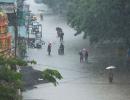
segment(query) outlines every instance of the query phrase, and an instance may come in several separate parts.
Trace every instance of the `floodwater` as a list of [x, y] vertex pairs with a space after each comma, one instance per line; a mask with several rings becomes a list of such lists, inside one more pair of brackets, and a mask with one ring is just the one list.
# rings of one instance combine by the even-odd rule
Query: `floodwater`
[[[52, 84], [49, 83], [45, 84], [41, 84], [36, 86], [37, 88], [23, 92], [23, 96], [24, 100], [130, 100], [130, 95], [129, 97], [130, 89], [130, 85], [128, 84], [122, 84], [115, 80], [115, 83], [111, 84], [108, 83], [107, 76], [106, 72], [104, 68], [100, 68], [97, 64], [97, 70], [96, 67], [91, 67], [91, 63], [97, 62], [93, 59], [94, 55], [90, 53], [89, 56], [89, 63], [83, 62], [85, 63], [80, 63], [79, 61], [79, 57], [78, 53], [80, 49], [90, 46], [88, 40], [84, 40], [82, 39], [82, 35], [75, 37], [74, 35], [75, 31], [67, 25], [65, 20], [64, 18], [53, 13], [52, 12], [46, 5], [42, 4], [37, 4], [32, 0], [27, 0], [26, 2], [30, 4], [30, 8], [32, 12], [39, 16], [39, 9], [44, 11], [43, 13], [44, 17], [42, 22], [38, 18], [39, 22], [43, 25], [43, 39], [46, 43], [46, 45], [44, 45], [42, 49], [29, 49], [28, 52], [28, 59], [32, 59], [36, 60], [38, 64], [33, 68], [40, 70], [44, 70], [46, 68], [51, 68], [59, 70], [62, 75], [64, 78], [63, 80], [59, 81], [59, 85], [56, 87]], [[64, 34], [65, 55], [61, 56], [57, 54], [60, 42], [55, 29], [58, 25], [59, 26], [63, 29], [65, 36]], [[52, 51], [51, 56], [47, 56], [47, 45], [50, 41], [52, 44]], [[119, 77], [118, 80], [120, 79]]]

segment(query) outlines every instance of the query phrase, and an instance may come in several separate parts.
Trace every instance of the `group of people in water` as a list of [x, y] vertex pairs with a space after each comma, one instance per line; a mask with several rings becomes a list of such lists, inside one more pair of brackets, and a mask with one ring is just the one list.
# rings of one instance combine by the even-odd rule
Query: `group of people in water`
[[[60, 55], [64, 55], [64, 43], [63, 45], [64, 34], [62, 30], [62, 28], [58, 27], [56, 27], [57, 35], [58, 38], [60, 38], [60, 45], [58, 49], [58, 54]], [[79, 51], [80, 59], [80, 63], [85, 62], [83, 61], [88, 61], [88, 50], [85, 48], [83, 48], [83, 49]], [[49, 43], [47, 49], [49, 57], [51, 55], [51, 51], [52, 45], [53, 44]]]
[[[62, 29], [58, 27], [58, 30], [56, 27], [57, 34], [59, 38], [60, 36], [60, 44], [58, 50], [58, 54], [60, 55], [64, 55], [64, 48], [63, 39], [63, 35], [60, 35], [63, 33]], [[87, 62], [88, 62], [88, 50], [85, 48], [84, 48], [80, 50], [79, 53], [80, 63]], [[113, 80], [113, 73], [111, 69], [109, 71], [108, 79], [111, 84]], [[49, 57], [51, 55], [51, 51], [52, 45], [53, 44], [49, 43], [47, 49]], [[130, 50], [128, 51], [130, 52]], [[130, 53], [129, 53], [129, 54], [130, 54]]]
[[[60, 55], [64, 55], [64, 44], [62, 43], [61, 42], [58, 50], [58, 54]], [[49, 57], [51, 55], [51, 51], [52, 45], [53, 44], [49, 43], [47, 49], [47, 50]]]
[[79, 51], [80, 59], [80, 63], [85, 62], [83, 61], [88, 61], [88, 50], [85, 48], [83, 48], [83, 49]]
[[[63, 34], [62, 28], [58, 27], [56, 27], [57, 35], [59, 39], [60, 37], [60, 45], [58, 51], [59, 56], [60, 55], [64, 55], [64, 46], [63, 41], [64, 37], [63, 39], [64, 35], [64, 32]], [[51, 43], [49, 43], [47, 48], [48, 54], [49, 56], [51, 53], [51, 47], [52, 47]]]

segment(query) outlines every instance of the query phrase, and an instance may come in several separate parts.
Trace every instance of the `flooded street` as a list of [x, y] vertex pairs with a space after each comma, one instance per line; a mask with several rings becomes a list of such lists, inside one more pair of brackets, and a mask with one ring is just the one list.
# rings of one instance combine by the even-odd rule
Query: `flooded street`
[[[32, 0], [26, 0], [28, 1], [26, 2], [30, 4], [30, 9], [34, 14], [39, 15], [39, 10], [44, 10], [43, 14], [44, 16], [43, 21], [40, 21], [40, 19], [38, 19], [43, 26], [43, 40], [44, 40], [46, 44], [44, 45], [42, 49], [28, 49], [28, 59], [32, 60], [33, 59], [37, 61], [37, 65], [33, 66], [34, 69], [43, 70], [47, 68], [51, 68], [56, 69], [62, 74], [63, 78], [59, 83], [60, 84], [56, 87], [52, 85], [54, 84], [41, 84], [36, 86], [37, 88], [23, 92], [23, 96], [24, 100], [76, 100], [130, 100], [129, 91], [130, 93], [130, 85], [128, 84], [118, 84], [120, 76], [113, 84], [109, 84], [107, 79], [107, 75], [105, 69], [105, 65], [104, 68], [103, 68], [97, 69], [91, 66], [91, 63], [97, 62], [93, 59], [94, 55], [89, 50], [89, 62], [80, 63], [78, 54], [79, 50], [85, 47], [87, 48], [89, 45], [89, 41], [87, 40], [83, 40], [81, 35], [75, 37], [74, 35], [75, 31], [67, 25], [67, 24], [64, 18], [59, 16], [52, 13], [52, 11], [42, 4], [37, 4]], [[60, 44], [60, 40], [57, 36], [56, 29], [57, 25], [63, 29], [64, 35], [65, 55], [61, 56], [62, 55], [58, 55], [58, 49]], [[51, 56], [48, 56], [47, 51], [47, 46], [50, 41], [52, 44], [52, 49]], [[101, 67], [97, 66], [97, 68]]]

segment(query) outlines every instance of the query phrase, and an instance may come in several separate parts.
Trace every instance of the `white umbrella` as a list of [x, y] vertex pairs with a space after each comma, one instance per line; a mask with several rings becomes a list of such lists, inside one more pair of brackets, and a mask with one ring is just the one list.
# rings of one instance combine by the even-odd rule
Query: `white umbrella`
[[86, 49], [84, 48], [81, 50], [86, 51]]
[[113, 66], [110, 66], [106, 67], [106, 69], [115, 69], [117, 67]]

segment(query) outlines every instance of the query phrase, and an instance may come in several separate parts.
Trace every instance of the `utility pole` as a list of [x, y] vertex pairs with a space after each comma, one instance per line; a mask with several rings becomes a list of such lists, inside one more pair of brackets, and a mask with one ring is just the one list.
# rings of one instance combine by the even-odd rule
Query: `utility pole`
[[29, 48], [29, 43], [30, 43], [29, 39], [30, 29], [30, 19], [31, 21], [30, 16], [31, 11], [29, 9], [28, 13], [27, 26], [27, 33], [28, 35], [27, 40], [28, 46]]
[[17, 24], [18, 26], [17, 20], [18, 22], [17, 17], [17, 13], [15, 7], [14, 9], [14, 15], [15, 17], [14, 22], [14, 26], [15, 38], [14, 36], [15, 42], [15, 57], [17, 57], [17, 41], [18, 35], [18, 31]]

